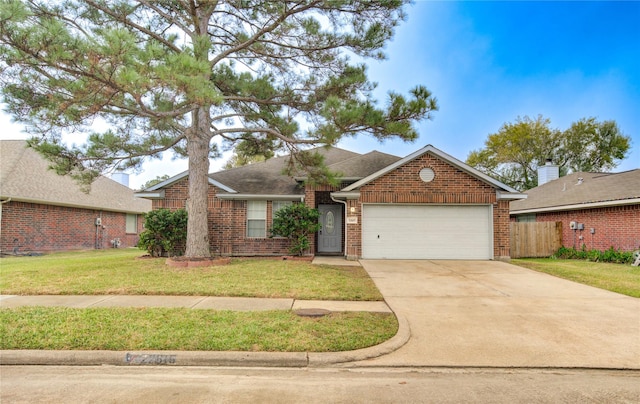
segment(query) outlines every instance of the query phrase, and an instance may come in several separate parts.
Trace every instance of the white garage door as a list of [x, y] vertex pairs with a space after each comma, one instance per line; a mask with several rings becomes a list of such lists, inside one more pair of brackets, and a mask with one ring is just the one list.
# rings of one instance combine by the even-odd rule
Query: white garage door
[[492, 214], [490, 205], [363, 205], [362, 230], [362, 258], [375, 259], [479, 259], [484, 260], [493, 258]]

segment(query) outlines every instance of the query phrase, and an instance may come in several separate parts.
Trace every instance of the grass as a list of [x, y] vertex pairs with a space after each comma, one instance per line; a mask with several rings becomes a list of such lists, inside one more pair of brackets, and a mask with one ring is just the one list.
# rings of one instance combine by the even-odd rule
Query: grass
[[545, 258], [543, 259], [513, 259], [511, 263], [527, 268], [546, 273], [559, 277], [599, 288], [634, 297], [640, 297], [640, 267], [633, 267], [629, 265], [594, 262], [579, 260], [564, 260]]
[[[397, 320], [392, 314], [359, 312], [335, 313], [321, 318], [298, 317], [291, 311], [271, 311], [243, 312], [156, 308], [92, 308], [82, 309], [59, 307], [0, 308], [0, 349], [109, 350], [172, 350], [326, 352], [348, 351], [378, 344], [394, 336], [398, 328]], [[166, 266], [164, 259], [138, 259], [144, 252], [134, 249], [58, 253], [37, 257], [10, 257], [0, 259], [0, 289], [3, 294], [32, 295], [50, 294], [71, 295], [106, 294], [278, 297], [314, 300], [382, 300], [382, 296], [364, 270], [358, 267], [320, 266], [301, 261], [234, 259], [230, 265], [199, 268], [175, 268]]]
[[37, 257], [13, 257], [0, 259], [0, 290], [4, 294], [27, 295], [81, 295], [104, 294], [153, 295], [186, 295], [291, 298], [314, 300], [356, 300], [369, 301], [382, 300], [382, 296], [364, 270], [360, 267], [320, 266], [301, 261], [235, 259], [228, 265], [199, 268], [175, 268], [167, 266], [164, 259], [136, 259], [144, 254], [140, 249], [112, 249], [81, 252], [59, 253]]
[[392, 337], [397, 331], [397, 320], [393, 315], [382, 313], [334, 313], [322, 318], [300, 318], [290, 311], [241, 312], [180, 309], [159, 309], [105, 308], [82, 309], [64, 308], [22, 307], [15, 309], [0, 309], [0, 349], [91, 350], [183, 350], [226, 351], [330, 352], [354, 350], [378, 344]]

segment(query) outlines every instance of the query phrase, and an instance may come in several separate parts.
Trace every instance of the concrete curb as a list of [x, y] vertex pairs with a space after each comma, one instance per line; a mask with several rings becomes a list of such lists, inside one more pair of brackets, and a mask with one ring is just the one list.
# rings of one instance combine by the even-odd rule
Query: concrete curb
[[133, 351], [129, 352], [117, 351], [57, 351], [35, 350], [0, 350], [0, 365], [83, 366], [100, 366], [104, 365], [119, 366], [215, 366], [238, 367], [321, 367], [334, 364], [365, 360], [391, 353], [407, 343], [411, 335], [408, 322], [405, 318], [398, 318], [399, 326], [397, 334], [386, 342], [375, 346], [352, 351], [330, 353], [284, 352], [227, 352], [183, 351]]
[[359, 361], [375, 358], [388, 354], [397, 350], [407, 343], [411, 337], [411, 333], [409, 323], [406, 318], [396, 315], [399, 324], [398, 331], [394, 337], [378, 345], [357, 350], [331, 353], [308, 353], [309, 359], [308, 367], [321, 367], [335, 364]]

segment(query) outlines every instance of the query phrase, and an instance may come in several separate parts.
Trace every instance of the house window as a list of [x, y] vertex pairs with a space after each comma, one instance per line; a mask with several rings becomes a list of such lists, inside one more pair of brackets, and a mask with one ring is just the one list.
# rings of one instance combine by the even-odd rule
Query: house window
[[266, 237], [266, 221], [267, 205], [266, 201], [248, 201], [247, 208], [247, 237], [252, 238], [262, 238]]
[[281, 209], [286, 207], [292, 205], [293, 201], [273, 201], [272, 204], [272, 220], [276, 217], [276, 213]]
[[126, 233], [136, 233], [137, 235], [137, 229], [138, 215], [136, 214], [126, 214]]
[[536, 215], [535, 213], [533, 214], [527, 214], [517, 215], [516, 217], [516, 221], [519, 222], [536, 222]]

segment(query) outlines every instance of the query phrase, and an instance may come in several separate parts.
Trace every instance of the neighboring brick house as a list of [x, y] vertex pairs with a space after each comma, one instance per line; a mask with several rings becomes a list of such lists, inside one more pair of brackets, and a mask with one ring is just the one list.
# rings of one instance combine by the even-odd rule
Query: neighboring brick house
[[612, 247], [619, 250], [632, 251], [640, 248], [640, 169], [617, 173], [595, 173], [579, 172], [558, 178], [557, 167], [549, 164], [541, 170], [551, 170], [551, 175], [544, 174], [541, 178], [548, 178], [552, 180], [526, 192], [529, 197], [525, 200], [511, 202], [510, 213], [513, 221], [562, 222], [562, 244], [566, 247], [593, 249], [603, 251]]
[[[311, 255], [343, 255], [350, 259], [364, 258], [413, 259], [501, 259], [509, 257], [509, 200], [526, 197], [430, 145], [404, 158], [374, 151], [363, 155], [336, 148], [318, 148], [329, 168], [341, 176], [340, 186], [305, 186], [305, 175], [293, 178], [281, 174], [290, 157], [277, 157], [264, 162], [209, 174], [209, 220], [211, 250], [213, 254], [230, 256], [287, 254], [289, 240], [269, 237], [274, 211], [289, 203], [302, 202], [320, 211], [321, 230], [312, 236]], [[154, 209], [164, 208], [175, 209], [184, 207], [187, 196], [188, 171], [137, 194], [152, 200]]]
[[92, 184], [90, 193], [84, 193], [71, 178], [60, 176], [48, 168], [49, 163], [21, 140], [0, 141], [0, 253], [7, 254], [71, 250], [113, 248], [112, 240], [121, 242], [119, 247], [136, 246], [143, 224], [143, 214], [151, 210], [150, 201], [134, 197], [134, 191], [115, 181], [101, 176]]

